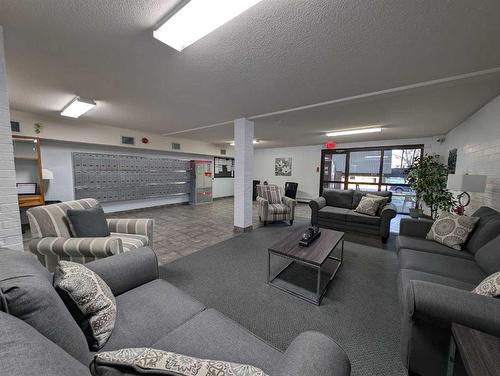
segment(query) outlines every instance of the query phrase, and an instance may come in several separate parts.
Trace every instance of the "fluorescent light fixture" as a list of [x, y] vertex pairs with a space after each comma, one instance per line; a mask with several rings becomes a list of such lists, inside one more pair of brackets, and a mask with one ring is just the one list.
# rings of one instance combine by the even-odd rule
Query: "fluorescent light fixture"
[[93, 100], [77, 97], [75, 97], [70, 103], [63, 108], [61, 115], [66, 117], [77, 118], [92, 109], [97, 104]]
[[[253, 144], [257, 144], [261, 141], [259, 140], [255, 140], [254, 138], [253, 143]], [[230, 144], [231, 146], [235, 146], [235, 142], [233, 141], [231, 141]]]
[[179, 51], [187, 47], [229, 21], [261, 1], [262, 0], [192, 0], [171, 17], [161, 26], [152, 33], [155, 38]]
[[378, 133], [382, 131], [382, 127], [373, 127], [375, 128], [356, 129], [341, 131], [331, 132], [326, 134], [327, 137], [331, 137], [349, 135], [359, 134], [370, 133]]

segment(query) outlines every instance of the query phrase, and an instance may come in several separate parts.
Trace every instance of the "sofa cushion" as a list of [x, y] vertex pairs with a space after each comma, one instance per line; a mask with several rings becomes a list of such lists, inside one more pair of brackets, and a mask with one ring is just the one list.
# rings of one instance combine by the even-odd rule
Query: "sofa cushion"
[[473, 254], [474, 254], [483, 246], [495, 238], [500, 235], [500, 213], [493, 209], [488, 207], [481, 207], [472, 215], [475, 217], [479, 217], [480, 219], [475, 229], [469, 238], [466, 244], [466, 249]]
[[478, 266], [474, 260], [467, 260], [462, 258], [446, 256], [444, 255], [407, 249], [401, 249], [398, 255], [400, 268], [416, 270], [428, 273], [435, 274], [472, 284], [477, 284], [486, 277], [486, 273]]
[[133, 347], [149, 347], [160, 338], [181, 325], [206, 308], [199, 302], [164, 280], [154, 280], [117, 296], [116, 295], [117, 315], [112, 335], [102, 350], [107, 351]]
[[269, 204], [268, 209], [268, 213], [271, 214], [285, 214], [290, 213], [291, 209], [287, 205], [283, 204]]
[[195, 376], [237, 375], [246, 376], [267, 376], [263, 371], [251, 365], [240, 364], [227, 362], [221, 359], [202, 359], [193, 357], [183, 354], [179, 354], [163, 350], [148, 348], [129, 348], [114, 351], [97, 353], [91, 366], [93, 374], [104, 376], [108, 374], [111, 375], [115, 372], [121, 373], [124, 371], [132, 373], [135, 375], [149, 375], [154, 374], [158, 375]]
[[59, 261], [54, 274], [54, 286], [85, 335], [90, 348], [93, 350], [99, 350], [104, 345], [111, 335], [114, 327], [116, 316], [116, 301], [109, 287], [96, 273], [82, 265], [77, 263], [65, 261]]
[[0, 249], [1, 260], [0, 265], [0, 302], [2, 310], [24, 321], [82, 363], [89, 364], [91, 357], [85, 337], [75, 321], [52, 285], [52, 277], [33, 255], [20, 251]]
[[31, 326], [15, 317], [0, 311], [0, 373], [3, 375], [9, 375], [26, 376], [30, 375], [63, 376], [91, 376], [89, 369], [51, 341], [42, 335]]
[[361, 223], [375, 226], [379, 226], [381, 221], [381, 219], [379, 216], [375, 216], [359, 213], [353, 210], [349, 210], [346, 214], [346, 220], [347, 222], [356, 223]]
[[161, 349], [205, 359], [221, 359], [230, 362], [250, 364], [261, 369], [269, 374], [281, 357], [281, 352], [257, 337], [246, 329], [215, 310], [209, 309], [199, 314], [152, 345], [152, 348]]
[[479, 249], [474, 256], [477, 263], [487, 274], [491, 274], [495, 272], [500, 271], [500, 235], [499, 235]]
[[353, 195], [353, 190], [326, 189], [325, 189], [324, 188], [322, 195], [326, 200], [326, 205], [329, 206], [337, 207], [341, 208], [352, 209]]
[[318, 218], [333, 220], [347, 221], [346, 220], [346, 215], [352, 210], [343, 208], [330, 206], [326, 206], [318, 211]]
[[468, 252], [460, 251], [454, 249], [441, 244], [434, 241], [423, 238], [410, 236], [399, 235], [396, 240], [397, 250], [404, 248], [427, 252], [440, 254], [450, 256], [458, 257], [467, 259], [471, 260], [475, 257]]
[[109, 236], [109, 230], [105, 215], [101, 206], [91, 207], [93, 208], [81, 209], [67, 209], [67, 215], [73, 235], [76, 237], [105, 237]]
[[450, 213], [442, 213], [433, 224], [429, 232], [426, 237], [426, 239], [435, 241], [460, 251], [474, 229], [480, 217], [473, 217], [461, 216]]
[[480, 295], [492, 297], [496, 297], [500, 296], [500, 271], [485, 278], [473, 291], [475, 293]]

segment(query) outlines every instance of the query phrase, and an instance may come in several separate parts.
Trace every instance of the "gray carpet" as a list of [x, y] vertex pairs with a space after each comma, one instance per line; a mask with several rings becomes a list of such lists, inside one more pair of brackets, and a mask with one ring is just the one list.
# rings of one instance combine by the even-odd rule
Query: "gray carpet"
[[400, 361], [399, 340], [400, 319], [396, 285], [397, 271], [397, 258], [395, 252], [349, 241], [345, 243], [344, 263], [330, 286], [320, 308], [267, 285], [267, 247], [287, 233], [305, 224], [300, 222], [292, 227], [277, 225], [260, 228], [251, 233], [243, 234], [220, 243], [161, 267], [161, 276], [210, 307], [215, 308], [277, 347], [284, 350], [301, 331], [317, 330], [330, 336], [344, 348], [352, 362], [352, 375], [405, 375]]

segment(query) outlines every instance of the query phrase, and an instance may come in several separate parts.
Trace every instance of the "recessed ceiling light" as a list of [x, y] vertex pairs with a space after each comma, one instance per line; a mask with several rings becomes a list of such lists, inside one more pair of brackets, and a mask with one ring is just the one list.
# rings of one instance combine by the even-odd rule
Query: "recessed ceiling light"
[[260, 0], [191, 0], [181, 9], [171, 17], [161, 26], [153, 32], [153, 36], [157, 39], [179, 51], [181, 51], [185, 48], [208, 34], [261, 1]]
[[[262, 140], [258, 140], [254, 139], [253, 142], [253, 144], [257, 144]], [[231, 146], [235, 146], [235, 142], [233, 141], [231, 141], [230, 144]]]
[[382, 127], [373, 127], [375, 128], [356, 129], [341, 131], [331, 132], [326, 134], [327, 137], [331, 137], [349, 135], [357, 134], [372, 133], [378, 133], [382, 131]]
[[91, 99], [87, 99], [79, 97], [75, 97], [70, 103], [63, 108], [61, 115], [66, 117], [77, 118], [90, 110], [96, 106], [96, 103]]

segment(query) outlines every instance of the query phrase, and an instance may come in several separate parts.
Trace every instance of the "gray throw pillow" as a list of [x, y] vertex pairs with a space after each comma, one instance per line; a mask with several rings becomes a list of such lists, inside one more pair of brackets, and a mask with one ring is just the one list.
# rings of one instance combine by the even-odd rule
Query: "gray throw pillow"
[[368, 197], [376, 198], [380, 199], [380, 201], [379, 208], [377, 213], [379, 214], [380, 212], [385, 206], [389, 201], [389, 197], [380, 196], [368, 193], [367, 196]]
[[478, 217], [461, 216], [450, 213], [441, 213], [433, 224], [426, 237], [426, 239], [435, 241], [442, 244], [457, 250], [462, 250], [463, 245], [465, 244], [469, 236], [474, 229], [479, 220]]
[[83, 209], [67, 209], [67, 216], [71, 226], [74, 237], [108, 237], [110, 234], [107, 222], [102, 207], [98, 206], [93, 208]]
[[496, 272], [483, 280], [473, 291], [475, 293], [481, 295], [492, 297], [500, 297], [500, 272]]
[[371, 197], [367, 195], [367, 196], [362, 197], [358, 205], [355, 210], [355, 212], [356, 212], [373, 216], [377, 215], [379, 209], [381, 204], [385, 199], [386, 198], [375, 196], [371, 196]]
[[200, 359], [185, 355], [182, 355], [170, 352], [148, 348], [129, 348], [115, 351], [103, 352], [96, 354], [90, 367], [93, 375], [115, 374], [111, 370], [120, 370], [127, 369], [127, 374], [142, 375], [166, 375], [189, 376], [235, 375], [254, 376], [267, 376], [262, 370], [254, 366], [215, 360]]
[[109, 287], [97, 274], [81, 264], [65, 261], [59, 261], [58, 265], [54, 273], [54, 285], [64, 302], [86, 336], [89, 346], [92, 350], [96, 351], [103, 347], [111, 335], [113, 330], [116, 318], [116, 301]]

